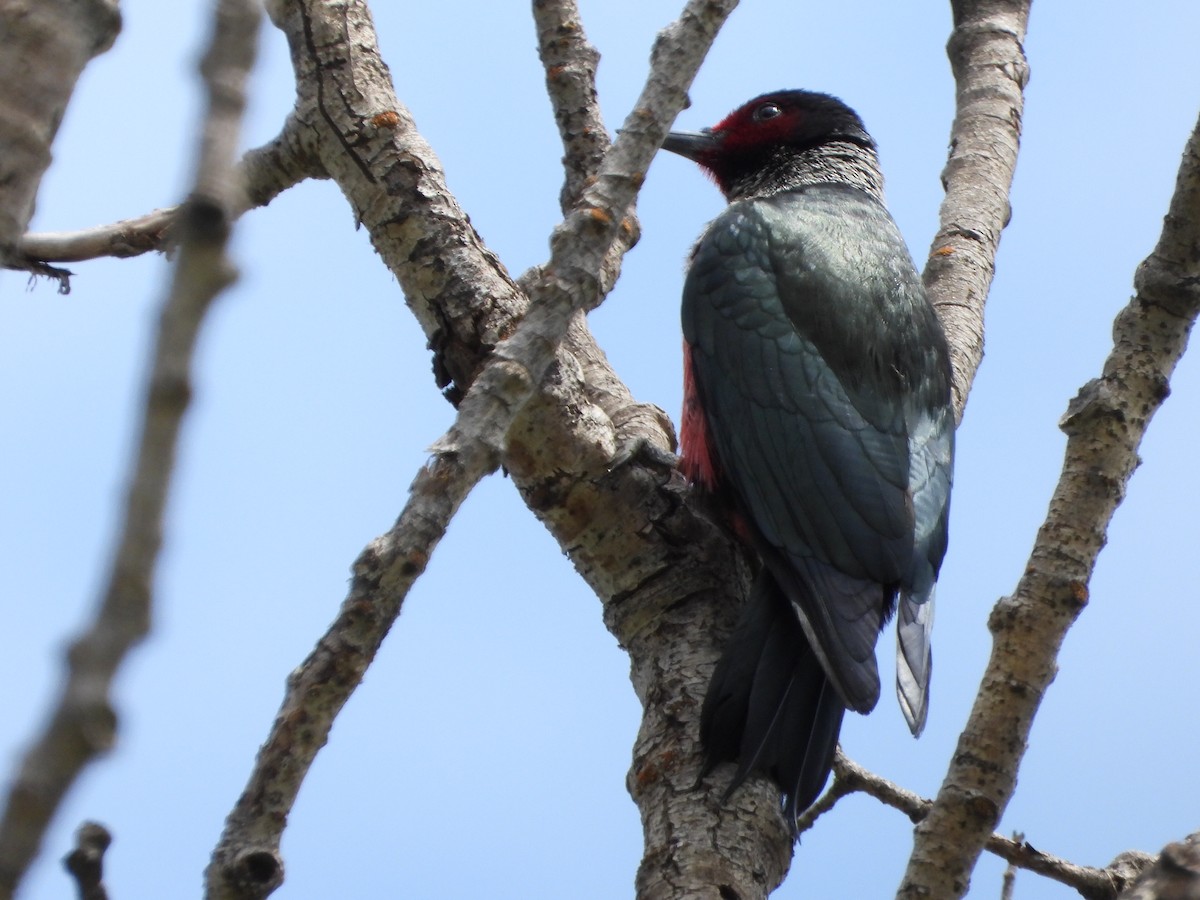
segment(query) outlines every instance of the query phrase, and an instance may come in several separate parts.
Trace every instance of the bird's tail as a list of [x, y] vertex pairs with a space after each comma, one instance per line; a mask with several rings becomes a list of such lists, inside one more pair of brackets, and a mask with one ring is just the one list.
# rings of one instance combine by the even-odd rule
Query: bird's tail
[[736, 761], [738, 767], [726, 795], [731, 793], [752, 773], [761, 773], [772, 779], [782, 790], [785, 815], [790, 825], [817, 798], [830, 772], [845, 707], [811, 648], [792, 606], [765, 566], [757, 576], [746, 609], [715, 670], [701, 711], [700, 733], [706, 752], [705, 775], [723, 761]]

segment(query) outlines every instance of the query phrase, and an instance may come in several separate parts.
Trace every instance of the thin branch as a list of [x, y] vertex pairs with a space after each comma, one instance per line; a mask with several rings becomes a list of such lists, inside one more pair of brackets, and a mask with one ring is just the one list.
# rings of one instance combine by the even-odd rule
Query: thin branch
[[[983, 848], [1014, 866], [1033, 872], [1072, 888], [1089, 900], [1113, 900], [1145, 866], [1149, 858], [1142, 854], [1120, 857], [1104, 869], [1078, 865], [1036, 849], [1019, 834], [1010, 839], [993, 832], [987, 838]], [[798, 819], [798, 831], [809, 830], [820, 816], [832, 809], [840, 799], [853, 793], [861, 792], [902, 813], [915, 823], [923, 822], [933, 806], [932, 802], [863, 767], [846, 756], [839, 746], [835, 755], [833, 770], [833, 782], [822, 797]]]
[[1169, 394], [1169, 378], [1182, 355], [1200, 306], [1200, 135], [1199, 121], [1184, 151], [1175, 189], [1159, 243], [1135, 274], [1136, 295], [1115, 320], [1113, 347], [1100, 377], [1086, 384], [1070, 404], [1061, 424], [1068, 438], [1062, 473], [1027, 566], [1014, 594], [999, 601], [988, 622], [995, 642], [981, 687], [934, 805], [916, 831], [914, 847], [899, 897], [962, 896], [981, 850], [1010, 800], [1033, 718], [1056, 671], [1056, 657], [1065, 635], [1088, 601], [1088, 584], [1111, 519], [1138, 463], [1138, 448], [1154, 413]]
[[[174, 240], [173, 230], [183, 207], [171, 206], [129, 219], [77, 231], [28, 233], [21, 238], [10, 267], [59, 278], [60, 292], [69, 293], [69, 271], [56, 269], [48, 264], [93, 260], [105, 257], [126, 258], [169, 249]], [[289, 117], [279, 135], [260, 147], [247, 151], [236, 165], [233, 177], [241, 188], [230, 200], [235, 219], [250, 208], [265, 206], [284, 191], [309, 178], [326, 177], [319, 163], [302, 141], [302, 133], [293, 117]]]
[[[575, 0], [534, 0], [533, 8], [539, 43], [539, 54], [546, 72], [546, 84], [564, 148], [563, 164], [566, 177], [559, 197], [562, 210], [566, 215], [582, 201], [587, 188], [596, 178], [610, 143], [599, 105], [595, 83], [599, 53], [587, 39]], [[618, 279], [624, 255], [640, 240], [640, 227], [632, 205], [622, 215], [620, 241], [614, 243], [601, 268], [601, 296], [606, 296]], [[539, 266], [522, 275], [518, 282], [523, 291], [532, 292], [537, 281], [544, 273]]]
[[76, 831], [76, 846], [63, 860], [64, 867], [70, 872], [76, 883], [80, 900], [108, 900], [108, 894], [103, 882], [103, 858], [112, 840], [110, 832], [101, 824], [94, 822], [86, 822]]
[[[551, 257], [534, 285], [532, 307], [513, 335], [499, 344], [464, 396], [454, 428], [434, 446], [434, 458], [415, 479], [410, 500], [392, 532], [371, 544], [355, 564], [352, 587], [339, 616], [309, 658], [289, 680], [287, 696], [244, 791], [230, 815], [206, 875], [209, 899], [267, 897], [283, 880], [279, 840], [295, 796], [336, 715], [357, 685], [396, 616], [413, 581], [421, 572], [459, 504], [482, 477], [498, 467], [510, 427], [541, 382], [575, 313], [599, 304], [607, 287], [603, 273], [614, 247], [622, 243], [622, 220], [641, 186], [642, 175], [685, 98], [687, 89], [728, 9], [693, 0], [681, 20], [659, 35], [651, 74], [624, 133], [611, 150], [578, 206], [551, 236]], [[334, 9], [294, 2], [289, 13], [276, 8], [277, 22], [312, 55], [322, 43], [313, 36], [335, 23], [329, 32], [350, 40], [351, 22], [357, 27], [355, 59], [369, 63], [378, 57], [365, 7]], [[351, 149], [341, 142], [332, 148], [341, 165], [326, 157], [331, 173], [354, 171], [378, 187], [379, 183], [361, 157], [351, 170], [344, 158]], [[414, 128], [394, 111], [386, 123], [412, 144], [420, 140]], [[406, 218], [422, 214], [417, 198], [407, 198]], [[339, 64], [340, 75], [353, 79], [356, 73]], [[324, 89], [317, 91], [318, 104], [324, 103]], [[375, 159], [383, 167], [393, 161]]]
[[559, 197], [564, 215], [576, 205], [589, 181], [594, 177], [609, 146], [609, 140], [598, 102], [595, 79], [600, 55], [586, 37], [575, 0], [534, 0], [532, 5], [538, 40], [540, 58], [545, 68], [547, 89], [564, 148], [565, 182]]
[[[1005, 869], [1002, 878], [1002, 887], [1000, 900], [1014, 900], [1014, 893], [1018, 866], [1013, 862], [1009, 862]], [[1024, 839], [1024, 835], [1019, 832], [1014, 832], [1012, 840], [1018, 844], [1023, 843]]]
[[[467, 441], [460, 452], [438, 453], [414, 478], [406, 506], [392, 529], [369, 544], [354, 563], [350, 590], [333, 623], [304, 662], [288, 678], [286, 696], [269, 735], [259, 751], [248, 784], [228, 817], [226, 828], [206, 874], [208, 898], [265, 897], [283, 882], [284, 870], [277, 844], [305, 775], [327, 738], [333, 721], [360, 682], [398, 614], [409, 589], [423, 571], [454, 514], [479, 479], [495, 468], [494, 456], [483, 443]], [[443, 441], [456, 444], [453, 428]]]
[[947, 334], [954, 368], [953, 392], [956, 411], [960, 420], [983, 353], [983, 318], [1001, 234], [1010, 217], [1009, 195], [1017, 158], [1021, 129], [1024, 89], [1030, 73], [1022, 46], [1028, 21], [1030, 0], [952, 0], [954, 26], [947, 49], [956, 81], [956, 114], [950, 137], [950, 154], [941, 177], [947, 193], [939, 211], [940, 224], [922, 277]]
[[59, 263], [85, 261], [105, 257], [127, 258], [166, 248], [168, 230], [178, 215], [179, 206], [155, 210], [138, 217], [76, 231], [29, 233], [22, 237], [18, 247], [18, 258], [13, 265], [23, 267], [39, 262], [54, 262]]
[[129, 651], [149, 630], [154, 570], [161, 542], [162, 519], [182, 421], [190, 395], [190, 365], [198, 330], [214, 297], [233, 279], [224, 251], [230, 225], [231, 172], [239, 125], [245, 104], [244, 87], [253, 58], [260, 12], [253, 0], [221, 0], [213, 40], [201, 66], [208, 91], [208, 104], [197, 171], [195, 192], [183, 209], [179, 258], [159, 325], [136, 460], [133, 464], [123, 523], [107, 584], [92, 624], [69, 648], [65, 681], [47, 726], [26, 753], [12, 782], [0, 823], [0, 898], [10, 898], [37, 852], [45, 832], [64, 795], [86, 765], [113, 745], [117, 720], [108, 695], [112, 681]]

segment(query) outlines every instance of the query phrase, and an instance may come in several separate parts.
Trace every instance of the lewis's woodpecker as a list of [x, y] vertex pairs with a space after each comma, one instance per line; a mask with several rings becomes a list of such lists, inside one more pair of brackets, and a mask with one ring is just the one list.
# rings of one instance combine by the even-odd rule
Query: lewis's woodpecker
[[711, 494], [733, 530], [760, 561], [747, 606], [712, 676], [700, 717], [707, 774], [725, 759], [737, 762], [730, 793], [752, 773], [764, 773], [780, 787], [788, 823], [816, 799], [829, 773], [844, 711], [870, 712], [881, 693], [874, 646], [885, 622], [897, 612], [897, 696], [911, 731], [918, 735], [926, 719], [934, 586], [946, 548], [954, 437], [950, 363], [946, 340], [901, 236], [885, 207], [876, 147], [856, 113], [834, 97], [805, 91], [781, 91], [753, 99], [708, 131], [669, 134], [663, 147], [701, 164], [729, 200], [729, 207], [709, 225], [693, 251], [683, 293], [685, 396], [681, 432], [683, 471], [698, 488]]

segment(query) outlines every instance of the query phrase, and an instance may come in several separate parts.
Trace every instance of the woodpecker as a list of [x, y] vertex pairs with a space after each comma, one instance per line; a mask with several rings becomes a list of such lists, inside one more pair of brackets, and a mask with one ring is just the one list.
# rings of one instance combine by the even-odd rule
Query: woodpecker
[[702, 778], [726, 760], [737, 764], [726, 798], [753, 773], [766, 775], [780, 787], [783, 812], [789, 824], [817, 798], [828, 776], [845, 710], [871, 712], [881, 692], [874, 647], [885, 623], [897, 614], [897, 696], [909, 729], [918, 736], [927, 716], [935, 581], [946, 549], [954, 447], [950, 360], [947, 343], [903, 239], [885, 206], [877, 148], [855, 111], [825, 93], [793, 90], [765, 94], [739, 108], [710, 130], [669, 133], [663, 148], [698, 163], [715, 181], [730, 204], [704, 231], [692, 253], [683, 291], [684, 379], [681, 469], [697, 488], [709, 494], [735, 534], [759, 562], [746, 608], [715, 669], [701, 711], [700, 733], [706, 756]]

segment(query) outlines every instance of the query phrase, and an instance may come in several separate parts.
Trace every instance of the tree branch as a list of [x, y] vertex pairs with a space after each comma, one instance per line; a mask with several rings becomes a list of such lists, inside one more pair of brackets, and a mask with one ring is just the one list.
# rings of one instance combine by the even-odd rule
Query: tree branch
[[1119, 900], [1196, 900], [1200, 895], [1200, 831], [1180, 841], [1169, 844], [1155, 860], [1141, 855], [1142, 859], [1130, 859], [1128, 854], [1117, 858], [1110, 868], [1123, 864], [1135, 872], [1140, 861], [1142, 870], [1140, 876], [1125, 892], [1120, 894]]
[[208, 92], [208, 106], [197, 168], [195, 193], [184, 207], [179, 258], [159, 326], [137, 455], [131, 474], [124, 519], [108, 582], [91, 626], [69, 647], [67, 675], [48, 725], [26, 753], [11, 786], [0, 823], [0, 898], [10, 898], [37, 852], [44, 833], [63, 796], [87, 763], [113, 746], [117, 718], [108, 695], [112, 680], [131, 648], [149, 631], [153, 575], [161, 541], [162, 518], [182, 420], [190, 395], [190, 363], [198, 331], [213, 298], [233, 279], [224, 252], [229, 230], [232, 188], [230, 177], [241, 116], [245, 104], [244, 85], [253, 59], [260, 12], [253, 0], [221, 0], [212, 42], [201, 66]]
[[1186, 147], [1163, 232], [1153, 253], [1139, 266], [1135, 279], [1136, 295], [1115, 320], [1113, 349], [1099, 378], [1085, 384], [1060, 423], [1068, 438], [1062, 473], [1027, 566], [1014, 594], [999, 601], [989, 620], [994, 646], [976, 701], [934, 805], [920, 826], [899, 897], [962, 896], [979, 853], [1010, 799], [1034, 715], [1056, 670], [1055, 660], [1065, 634], [1088, 601], [1088, 583], [1110, 521], [1138, 462], [1137, 450], [1151, 418], [1168, 394], [1170, 376], [1183, 353], [1200, 304], [1200, 126], [1199, 121]]
[[106, 257], [126, 258], [165, 248], [168, 242], [168, 233], [181, 207], [174, 206], [155, 210], [137, 217], [77, 231], [28, 233], [21, 238], [17, 247], [14, 265], [25, 268], [35, 263], [59, 263], [83, 261]]
[[[993, 832], [987, 839], [984, 848], [1009, 864], [1049, 878], [1074, 889], [1089, 900], [1115, 900], [1119, 892], [1129, 885], [1151, 859], [1144, 854], [1125, 854], [1103, 869], [1078, 865], [1036, 849], [1019, 834], [1010, 839]], [[914, 823], [922, 822], [928, 815], [932, 802], [868, 770], [847, 757], [839, 747], [836, 751], [833, 770], [834, 780], [823, 796], [797, 819], [798, 834], [810, 829], [819, 817], [833, 808], [840, 799], [853, 793], [862, 792], [903, 813]]]
[[540, 58], [546, 71], [546, 85], [564, 148], [563, 163], [566, 177], [560, 196], [560, 204], [564, 214], [574, 207], [598, 169], [609, 146], [609, 140], [599, 106], [595, 81], [600, 54], [586, 38], [575, 0], [533, 0], [533, 12], [537, 33]]
[[456, 442], [456, 427], [441, 441], [456, 448], [441, 451], [419, 471], [410, 488], [410, 498], [393, 528], [369, 544], [354, 564], [350, 591], [333, 623], [305, 661], [288, 678], [285, 698], [269, 735], [259, 751], [248, 784], [230, 814], [206, 874], [207, 898], [265, 898], [283, 882], [284, 870], [278, 842], [303, 780], [327, 738], [333, 721], [360, 682], [397, 616], [409, 589], [423, 571], [454, 514], [479, 479], [494, 468], [494, 449], [481, 442]]
[[103, 857], [112, 840], [112, 836], [103, 825], [93, 822], [86, 822], [76, 831], [76, 846], [63, 860], [64, 866], [75, 879], [80, 900], [108, 900], [108, 894], [103, 882]]
[[983, 356], [984, 310], [994, 272], [994, 262], [1002, 231], [1010, 219], [1009, 195], [1018, 153], [1022, 119], [1023, 91], [1030, 75], [1023, 47], [1031, 0], [952, 0], [954, 27], [947, 49], [956, 81], [956, 115], [950, 135], [950, 155], [941, 177], [947, 194], [938, 213], [940, 221], [922, 277], [948, 338], [954, 370], [953, 394], [957, 414], [960, 420], [977, 370]]
[[[4, 53], [0, 55], [0, 85], [21, 85], [21, 90], [6, 90], [0, 109], [0, 146], [5, 147], [0, 159], [0, 267], [11, 265], [16, 244], [29, 225], [41, 179], [51, 160], [50, 148], [80, 74], [91, 59], [111, 47], [121, 27], [117, 0], [48, 0], [34, 4], [0, 0], [0, 34], [4, 34]], [[28, 73], [37, 72], [39, 77], [31, 80]]]
[[[469, 384], [454, 427], [434, 448], [434, 459], [418, 476], [410, 502], [393, 532], [368, 547], [355, 566], [355, 579], [338, 619], [289, 684], [283, 708], [257, 760], [248, 785], [230, 815], [207, 874], [209, 898], [264, 898], [283, 880], [279, 838], [300, 783], [342, 705], [356, 687], [455, 510], [475, 483], [499, 464], [514, 421], [534, 395], [577, 311], [594, 307], [606, 292], [605, 265], [622, 241], [622, 221], [635, 196], [651, 158], [684, 99], [685, 92], [715, 33], [714, 4], [693, 2], [683, 20], [660, 35], [651, 75], [625, 132], [606, 157], [580, 204], [553, 233], [550, 259], [534, 282], [530, 309], [512, 335], [499, 343], [475, 376], [459, 379], [460, 389]], [[445, 302], [489, 300], [488, 285], [510, 285], [463, 218], [459, 219], [434, 158], [392, 93], [365, 6], [355, 3], [334, 7], [297, 2], [273, 6], [273, 15], [293, 45], [301, 99], [311, 98], [325, 163], [370, 228], [377, 247], [404, 284], [441, 316]], [[413, 271], [414, 257], [438, 252], [442, 277], [431, 291], [427, 272]], [[365, 123], [346, 105], [348, 96], [384, 105], [385, 113], [374, 113]], [[406, 256], [395, 256], [399, 224], [414, 226]], [[417, 168], [416, 179], [427, 191], [408, 194], [402, 189]], [[362, 129], [368, 130], [353, 141], [338, 128]], [[446, 233], [457, 239], [450, 249], [435, 242]], [[345, 54], [339, 42], [353, 42], [355, 53]], [[338, 83], [337, 89], [324, 86], [326, 77]], [[378, 138], [385, 147], [363, 147]], [[458, 295], [483, 290], [482, 298]]]
[[[1014, 900], [1014, 892], [1018, 866], [1014, 863], [1010, 862], [1006, 867], [1002, 877], [1002, 887], [1000, 900]], [[1013, 836], [1013, 841], [1019, 843], [1023, 842], [1024, 835], [1016, 831]]]
[[[129, 258], [153, 251], [166, 251], [173, 242], [173, 231], [183, 207], [175, 206], [156, 210], [141, 216], [77, 231], [26, 233], [18, 243], [11, 267], [60, 278], [64, 293], [69, 292], [68, 271], [53, 269], [47, 264], [84, 261], [105, 257]], [[305, 142], [293, 116], [289, 117], [280, 134], [263, 146], [247, 151], [235, 167], [232, 179], [241, 186], [235, 196], [230, 198], [232, 215], [236, 218], [249, 209], [267, 205], [282, 192], [309, 178], [327, 177]]]

